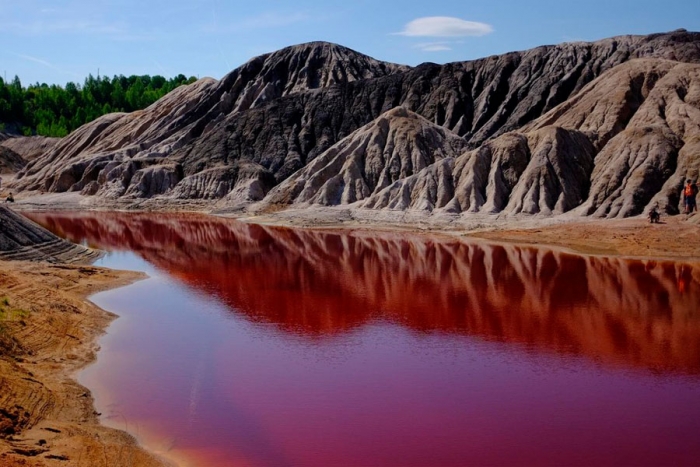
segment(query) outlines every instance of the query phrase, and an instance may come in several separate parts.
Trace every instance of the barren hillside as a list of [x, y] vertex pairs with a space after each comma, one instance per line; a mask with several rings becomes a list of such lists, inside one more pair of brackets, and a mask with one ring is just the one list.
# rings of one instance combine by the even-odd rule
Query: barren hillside
[[[412, 68], [383, 63], [337, 45], [322, 43], [303, 44], [253, 59], [219, 81], [206, 79], [175, 91], [141, 112], [107, 115], [75, 131], [23, 170], [15, 183], [20, 190], [74, 191], [104, 199], [210, 200], [220, 206], [245, 206], [264, 199], [263, 205], [290, 203], [349, 204], [358, 209], [377, 209], [499, 213], [556, 214], [577, 210], [584, 215], [623, 217], [642, 213], [650, 204], [658, 203], [670, 213], [678, 212], [678, 185], [685, 176], [697, 177], [698, 117], [697, 67], [700, 62], [700, 34], [681, 31], [647, 36], [622, 36], [591, 43], [570, 43], [446, 65], [425, 64]], [[399, 107], [428, 121], [421, 124], [431, 131], [430, 142], [415, 140], [383, 141], [379, 128], [402, 116], [388, 111]]]

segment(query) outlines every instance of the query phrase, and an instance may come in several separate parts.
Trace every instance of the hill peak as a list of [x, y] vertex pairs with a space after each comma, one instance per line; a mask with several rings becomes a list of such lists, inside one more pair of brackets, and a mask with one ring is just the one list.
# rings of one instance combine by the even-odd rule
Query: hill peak
[[386, 76], [392, 74], [408, 71], [410, 67], [380, 61], [338, 44], [317, 41], [294, 45], [266, 54], [254, 58], [222, 78], [219, 88], [223, 91], [237, 94], [236, 101], [231, 110], [236, 112], [248, 109], [277, 98], [300, 92]]

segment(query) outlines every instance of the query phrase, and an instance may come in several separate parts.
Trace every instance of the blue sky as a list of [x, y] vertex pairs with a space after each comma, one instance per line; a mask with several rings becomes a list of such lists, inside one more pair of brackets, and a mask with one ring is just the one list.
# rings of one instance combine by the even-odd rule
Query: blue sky
[[700, 0], [581, 0], [577, 1], [531, 0], [421, 0], [361, 0], [338, 2], [332, 0], [254, 1], [196, 0], [177, 2], [170, 0], [0, 0], [0, 72], [9, 79], [18, 74], [24, 85], [39, 82], [64, 84], [69, 81], [82, 82], [89, 73], [105, 75], [158, 74], [169, 77], [179, 74], [219, 78], [254, 56], [294, 44], [316, 40], [335, 42], [382, 60], [414, 65], [424, 62], [441, 63], [471, 59], [548, 44], [580, 40], [594, 40], [615, 35], [659, 32], [682, 28], [700, 32]]

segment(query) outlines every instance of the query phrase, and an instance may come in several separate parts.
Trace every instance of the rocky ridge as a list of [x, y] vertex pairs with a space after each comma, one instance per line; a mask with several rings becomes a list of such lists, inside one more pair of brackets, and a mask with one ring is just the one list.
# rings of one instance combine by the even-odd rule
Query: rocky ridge
[[[474, 212], [519, 214], [559, 214], [573, 210], [581, 214], [602, 217], [626, 217], [639, 214], [654, 204], [672, 214], [679, 213], [681, 200], [679, 194], [686, 178], [698, 179], [700, 164], [698, 141], [700, 137], [700, 65], [647, 59], [630, 61], [608, 72], [583, 89], [576, 97], [557, 107], [522, 129], [493, 139], [451, 161], [440, 162], [400, 181], [363, 201], [362, 207], [376, 209], [400, 209], [404, 206], [418, 207], [413, 200], [428, 196], [423, 209], [441, 209], [450, 213]], [[426, 182], [436, 179], [436, 174], [442, 174], [441, 191], [424, 190]]]
[[[109, 114], [83, 126], [64, 139], [38, 161], [32, 163], [18, 176], [20, 189], [43, 189], [54, 192], [77, 191], [114, 198], [126, 195], [133, 197], [158, 195], [170, 190], [185, 177], [182, 165], [171, 156], [173, 152], [197, 138], [202, 137], [224, 116], [258, 107], [270, 100], [340, 82], [344, 83], [403, 71], [407, 67], [380, 62], [341, 46], [323, 43], [310, 43], [291, 47], [255, 58], [230, 73], [219, 81], [208, 78], [202, 79], [191, 85], [180, 87], [146, 109], [128, 114]], [[194, 193], [198, 197], [204, 198], [217, 196], [218, 186], [212, 190]], [[226, 166], [238, 174], [238, 164], [233, 162]], [[129, 191], [134, 175], [141, 172], [134, 180], [138, 186]], [[232, 174], [231, 170], [224, 172], [226, 178]]]
[[[642, 213], [651, 203], [658, 203], [671, 213], [678, 211], [677, 183], [697, 170], [697, 134], [696, 63], [700, 63], [700, 34], [682, 31], [646, 36], [623, 36], [590, 43], [570, 43], [446, 65], [426, 64], [410, 69], [377, 61], [338, 46], [321, 43], [300, 45], [253, 59], [218, 82], [207, 79], [175, 91], [141, 113], [106, 116], [77, 130], [19, 174], [17, 186], [23, 190], [74, 191], [109, 199], [209, 199], [221, 206], [245, 206], [264, 199], [263, 206], [291, 203], [348, 204], [361, 209], [417, 210], [422, 211], [557, 214], [574, 210], [583, 215], [622, 217]], [[413, 167], [408, 145], [397, 150], [399, 166], [413, 168], [379, 181], [374, 175], [394, 170], [376, 163], [397, 160], [387, 155], [366, 159], [365, 125], [402, 117], [386, 113], [398, 107], [414, 113], [449, 135], [450, 151], [434, 138], [421, 149], [426, 166]], [[453, 153], [455, 137], [463, 140], [461, 154]], [[324, 168], [324, 176], [311, 173]]]
[[349, 204], [366, 198], [392, 184], [415, 174], [427, 167], [446, 158], [453, 158], [461, 154], [468, 146], [464, 139], [404, 108], [398, 107], [384, 114], [369, 124], [340, 141], [317, 157], [301, 170], [276, 187], [266, 199], [271, 203], [303, 203], [328, 205]]
[[0, 259], [7, 260], [19, 260], [44, 261], [65, 263], [90, 262], [98, 257], [97, 251], [71, 243], [60, 238], [29, 220], [6, 207], [0, 205]]

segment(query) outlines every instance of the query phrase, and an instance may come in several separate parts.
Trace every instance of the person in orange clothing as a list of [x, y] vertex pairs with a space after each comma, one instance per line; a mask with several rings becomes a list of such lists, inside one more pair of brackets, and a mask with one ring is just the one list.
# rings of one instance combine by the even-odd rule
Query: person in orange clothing
[[689, 214], [697, 210], [696, 197], [698, 192], [698, 188], [696, 184], [692, 182], [692, 180], [688, 179], [686, 185], [683, 190], [683, 198], [684, 202], [685, 214]]

